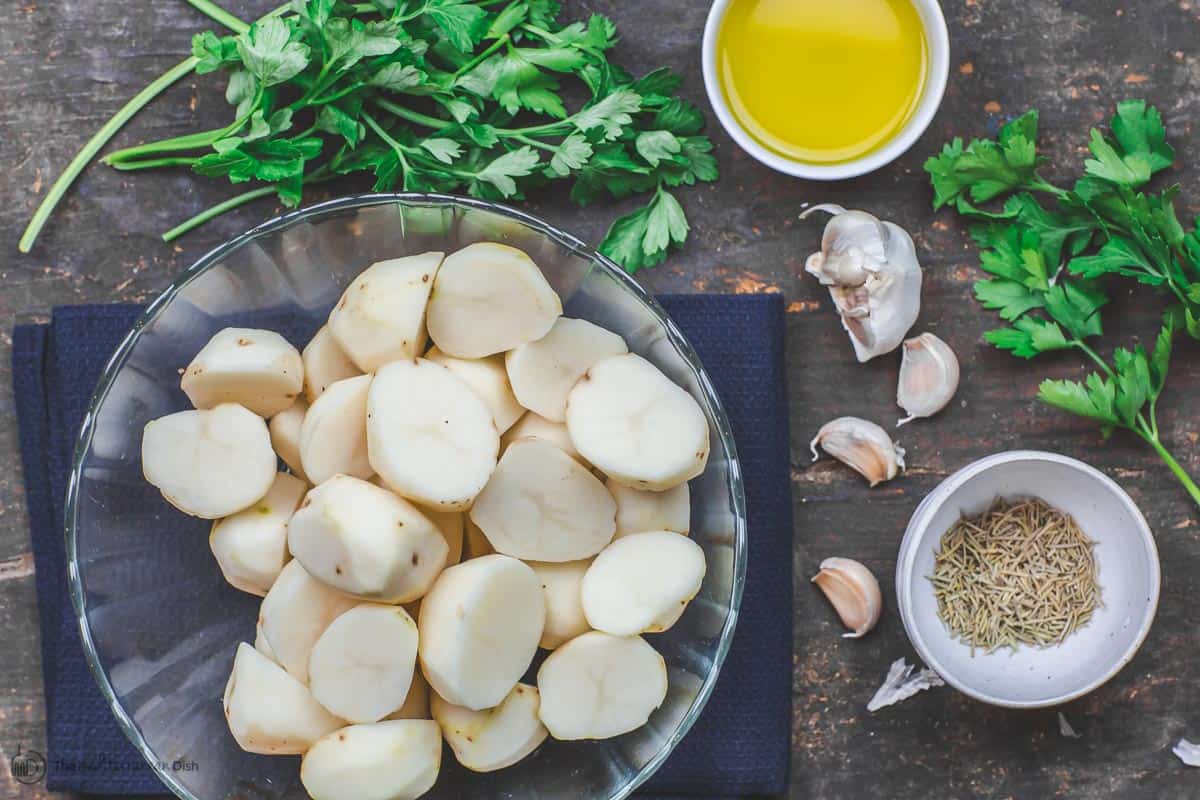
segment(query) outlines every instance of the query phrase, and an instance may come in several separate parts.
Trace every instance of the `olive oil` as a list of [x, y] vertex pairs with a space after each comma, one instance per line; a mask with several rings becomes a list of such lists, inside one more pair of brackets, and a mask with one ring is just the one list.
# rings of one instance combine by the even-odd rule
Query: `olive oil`
[[717, 65], [724, 94], [733, 116], [754, 139], [771, 151], [794, 160], [816, 164], [834, 164], [859, 158], [886, 144], [906, 126], [920, 99], [928, 71], [928, 49], [921, 20], [910, 0], [732, 0], [718, 34]]

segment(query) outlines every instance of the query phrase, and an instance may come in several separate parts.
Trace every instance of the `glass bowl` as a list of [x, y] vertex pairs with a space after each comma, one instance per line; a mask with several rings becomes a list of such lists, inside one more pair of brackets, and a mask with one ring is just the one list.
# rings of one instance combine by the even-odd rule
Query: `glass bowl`
[[259, 599], [226, 585], [208, 548], [208, 522], [186, 516], [169, 506], [142, 477], [139, 442], [146, 421], [188, 407], [177, 374], [215, 331], [230, 325], [275, 328], [300, 346], [316, 331], [350, 279], [375, 260], [436, 249], [449, 252], [476, 241], [500, 241], [527, 250], [562, 297], [566, 314], [592, 321], [624, 336], [630, 349], [653, 362], [697, 399], [710, 424], [711, 452], [706, 471], [691, 482], [692, 536], [705, 550], [708, 568], [700, 593], [671, 631], [646, 637], [667, 660], [670, 687], [666, 700], [644, 727], [618, 738], [591, 742], [546, 742], [530, 757], [508, 769], [483, 775], [464, 770], [447, 751], [431, 798], [570, 797], [625, 798], [654, 772], [696, 721], [712, 689], [733, 635], [746, 571], [746, 518], [741, 474], [726, 414], [692, 347], [655, 301], [614, 263], [546, 223], [503, 206], [443, 195], [375, 194], [337, 200], [280, 216], [215, 249], [186, 271], [147, 309], [107, 365], [83, 422], [67, 495], [66, 522], [70, 588], [89, 665], [121, 726], [167, 787], [186, 800], [244, 797], [303, 800], [298, 757], [260, 757], [240, 750], [227, 729], [220, 700], [238, 642], [253, 641]]

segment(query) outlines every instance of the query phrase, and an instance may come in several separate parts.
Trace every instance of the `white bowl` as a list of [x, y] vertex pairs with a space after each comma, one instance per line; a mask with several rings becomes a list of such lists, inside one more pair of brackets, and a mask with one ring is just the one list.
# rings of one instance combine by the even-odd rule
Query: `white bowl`
[[[1130, 661], [1148, 634], [1156, 611], [1160, 587], [1160, 569], [1153, 533], [1131, 498], [1109, 477], [1078, 460], [1048, 452], [1012, 451], [981, 459], [954, 473], [925, 498], [914, 513], [901, 544], [896, 571], [897, 600], [904, 627], [920, 658], [951, 685], [972, 697], [1001, 707], [1032, 708], [1056, 705], [1080, 697], [1106, 682]], [[984, 512], [996, 498], [1037, 497], [1071, 515], [1095, 544], [1102, 605], [1088, 624], [1056, 646], [1041, 648], [1027, 646], [971, 655], [971, 647], [952, 637], [939, 618], [933, 588], [927, 577], [933, 573], [934, 556], [943, 535], [959, 518]]]
[[772, 151], [760, 144], [744, 129], [731, 112], [720, 84], [716, 59], [716, 47], [719, 30], [732, 0], [714, 0], [708, 16], [702, 42], [702, 70], [707, 96], [723, 128], [744, 151], [763, 164], [787, 175], [815, 180], [830, 181], [852, 178], [871, 172], [893, 161], [910, 148], [929, 126], [941, 102], [948, 78], [950, 53], [948, 29], [938, 0], [912, 0], [922, 23], [929, 52], [929, 70], [922, 95], [912, 117], [901, 131], [884, 145], [859, 158], [835, 164], [820, 165], [793, 160]]

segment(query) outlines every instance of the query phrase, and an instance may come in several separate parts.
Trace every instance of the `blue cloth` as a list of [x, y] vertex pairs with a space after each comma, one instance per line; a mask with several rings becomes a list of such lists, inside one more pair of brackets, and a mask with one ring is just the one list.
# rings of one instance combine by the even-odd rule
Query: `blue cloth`
[[[784, 353], [784, 311], [780, 294], [735, 296], [675, 295], [658, 298], [696, 349], [728, 411], [745, 476], [749, 522], [749, 566], [737, 634], [715, 689], [699, 721], [642, 792], [658, 797], [724, 797], [785, 794], [790, 753], [792, 618], [792, 514], [789, 473], [789, 444]], [[87, 667], [68, 591], [62, 507], [76, 434], [104, 365], [143, 309], [133, 305], [58, 307], [48, 325], [17, 325], [13, 338], [13, 372], [42, 631], [42, 654], [47, 710], [47, 789], [92, 794], [158, 794], [165, 790], [119, 728]]]

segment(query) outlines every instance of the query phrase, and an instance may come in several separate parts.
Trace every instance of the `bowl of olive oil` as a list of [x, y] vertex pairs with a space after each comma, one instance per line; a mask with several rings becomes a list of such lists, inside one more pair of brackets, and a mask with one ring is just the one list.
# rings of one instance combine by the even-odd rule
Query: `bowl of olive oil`
[[763, 164], [790, 175], [817, 180], [839, 180], [868, 173], [894, 160], [911, 146], [927, 128], [940, 104], [948, 76], [949, 46], [946, 24], [938, 0], [715, 0], [709, 15], [703, 40], [703, 73], [708, 97], [721, 124], [741, 148]]

